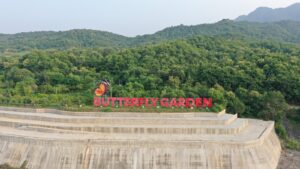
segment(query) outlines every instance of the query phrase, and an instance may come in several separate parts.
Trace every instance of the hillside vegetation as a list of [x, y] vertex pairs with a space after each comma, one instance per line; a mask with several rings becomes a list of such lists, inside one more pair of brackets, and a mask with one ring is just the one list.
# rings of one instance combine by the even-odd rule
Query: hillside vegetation
[[0, 54], [2, 53], [21, 52], [33, 49], [57, 49], [62, 50], [74, 48], [89, 48], [112, 47], [110, 48], [119, 47], [131, 47], [162, 42], [165, 41], [179, 39], [183, 39], [203, 35], [230, 38], [241, 38], [253, 40], [273, 40], [281, 42], [295, 43], [300, 44], [300, 22], [288, 21], [284, 21], [272, 23], [237, 22], [229, 20], [223, 20], [214, 24], [204, 24], [193, 26], [185, 26], [183, 25], [167, 28], [154, 34], [139, 36], [132, 38], [101, 31], [87, 30], [75, 30], [56, 32], [39, 32], [21, 33], [9, 35], [5, 34], [0, 34]]
[[107, 32], [91, 30], [87, 30], [81, 29], [83, 30], [75, 30], [55, 32], [51, 31], [47, 32], [37, 32], [21, 33], [10, 35], [4, 34], [0, 35], [0, 52], [16, 52], [25, 51], [33, 49], [60, 49], [79, 48], [102, 47], [107, 47], [120, 46], [126, 44], [128, 39], [127, 37]]
[[293, 103], [300, 103], [300, 50], [299, 46], [272, 42], [249, 42], [237, 39], [231, 39], [208, 37], [197, 37], [185, 40], [180, 40], [126, 49], [96, 49], [92, 50], [76, 49], [62, 51], [54, 50], [43, 51], [39, 50], [33, 51], [21, 56], [0, 57], [0, 104], [32, 104], [45, 106], [54, 105], [92, 105], [93, 91], [99, 79], [110, 79], [112, 86], [112, 96], [139, 97], [210, 97], [214, 98], [214, 110], [219, 110], [226, 107], [230, 113], [238, 113], [244, 116], [272, 119], [281, 118], [286, 102]]

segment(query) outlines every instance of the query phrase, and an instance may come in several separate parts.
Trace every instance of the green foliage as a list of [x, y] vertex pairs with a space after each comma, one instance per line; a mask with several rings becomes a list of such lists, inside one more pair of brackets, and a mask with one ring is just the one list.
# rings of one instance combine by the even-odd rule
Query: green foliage
[[288, 135], [285, 128], [282, 123], [282, 121], [279, 121], [275, 123], [275, 128], [276, 132], [280, 138], [284, 140], [288, 139]]
[[[283, 21], [271, 23], [239, 22], [228, 20], [223, 20], [213, 24], [204, 24], [192, 26], [187, 26], [181, 25], [167, 28], [156, 33], [149, 35], [137, 36], [133, 38], [123, 36], [107, 32], [91, 30], [75, 30], [55, 32], [43, 31], [45, 32], [40, 32], [20, 33], [12, 35], [4, 34], [0, 36], [0, 53], [10, 54], [14, 52], [22, 52], [34, 49], [57, 49], [62, 50], [76, 48], [119, 47], [129, 47], [162, 42], [169, 40], [188, 38], [202, 35], [209, 36], [214, 36], [232, 39], [238, 37], [242, 39], [261, 40], [274, 40], [283, 42], [300, 43], [300, 29], [299, 31], [300, 22], [290, 21]], [[266, 43], [264, 47], [282, 51], [289, 49], [286, 48], [282, 48], [277, 44], [272, 44]], [[213, 49], [219, 45], [207, 41], [208, 49]], [[106, 49], [106, 52], [110, 52], [111, 49]], [[25, 63], [31, 64], [29, 61]]]
[[80, 48], [103, 47], [119, 46], [122, 44], [126, 44], [130, 38], [115, 34], [107, 32], [102, 31], [86, 30], [85, 29], [79, 30], [75, 30], [55, 32], [49, 31], [37, 32], [21, 33], [10, 35], [0, 36], [0, 52], [23, 51], [34, 49], [60, 49]]
[[300, 150], [300, 141], [296, 139], [288, 138], [285, 142], [286, 149], [287, 148], [295, 150]]
[[111, 107], [105, 107], [103, 110], [103, 112], [111, 112]]
[[[211, 36], [224, 37], [229, 39], [238, 37], [240, 38], [266, 40], [274, 40], [284, 42], [300, 43], [300, 37], [295, 35], [300, 35], [299, 25], [300, 27], [300, 22], [294, 21], [285, 21], [265, 23], [247, 22], [243, 21], [241, 22], [237, 22], [225, 19], [213, 24], [203, 24], [192, 26], [178, 25], [180, 26], [170, 27], [151, 35], [138, 36], [130, 40], [132, 44], [151, 43], [174, 39], [178, 39], [198, 36], [201, 35]], [[209, 46], [214, 47], [213, 42]]]
[[300, 127], [300, 108], [291, 108], [290, 111], [289, 110], [287, 114], [286, 112], [286, 116], [289, 121], [295, 124]]
[[285, 128], [282, 123], [282, 121], [277, 121], [275, 124], [275, 128], [276, 132], [283, 142], [283, 146], [286, 148], [294, 150], [300, 150], [300, 140], [298, 139], [291, 138], [289, 137]]
[[267, 92], [262, 98], [262, 109], [260, 113], [259, 112], [259, 117], [260, 117], [266, 120], [279, 120], [283, 118], [284, 116], [283, 112], [287, 110], [287, 104], [284, 97], [281, 93], [277, 91], [278, 92], [270, 91], [272, 92]]
[[227, 108], [226, 107], [228, 113], [229, 112], [235, 114], [243, 115], [243, 114], [245, 110], [245, 106], [243, 102], [237, 97], [235, 95], [233, 92], [228, 92], [226, 98], [227, 101], [228, 99]]
[[22, 167], [13, 167], [7, 164], [4, 164], [0, 165], [0, 169], [26, 169], [27, 163], [27, 161], [24, 161], [21, 166]]
[[21, 105], [28, 104], [39, 106], [57, 106], [65, 108], [80, 104], [85, 106], [92, 105], [94, 88], [99, 79], [110, 79], [112, 86], [111, 96], [142, 97], [212, 97], [214, 104], [213, 110], [227, 109], [229, 113], [238, 113], [242, 116], [278, 120], [282, 118], [285, 102], [300, 103], [300, 62], [299, 58], [300, 50], [299, 46], [265, 41], [256, 42], [236, 39], [228, 39], [212, 37], [197, 37], [189, 39], [173, 41], [152, 45], [123, 49], [73, 49], [61, 51], [57, 50], [31, 51], [19, 56], [0, 57], [0, 104], [17, 104]]

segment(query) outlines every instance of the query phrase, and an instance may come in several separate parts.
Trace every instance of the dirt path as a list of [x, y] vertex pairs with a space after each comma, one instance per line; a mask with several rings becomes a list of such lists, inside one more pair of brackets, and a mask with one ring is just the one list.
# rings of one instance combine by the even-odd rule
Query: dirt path
[[281, 156], [278, 167], [276, 168], [279, 169], [299, 169], [300, 167], [300, 151], [286, 150], [284, 150], [281, 155]]

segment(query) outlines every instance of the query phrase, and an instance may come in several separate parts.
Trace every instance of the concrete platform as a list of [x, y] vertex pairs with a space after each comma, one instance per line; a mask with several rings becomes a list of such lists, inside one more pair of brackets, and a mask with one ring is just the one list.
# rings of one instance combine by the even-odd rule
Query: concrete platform
[[281, 150], [280, 143], [274, 131], [274, 122], [250, 119], [240, 119], [235, 115], [227, 114], [223, 111], [219, 113], [127, 113], [69, 112], [47, 109], [28, 109], [0, 107], [0, 163], [7, 163], [17, 166], [21, 164], [24, 160], [28, 161], [28, 168], [33, 169], [199, 169], [275, 169], [279, 159]]

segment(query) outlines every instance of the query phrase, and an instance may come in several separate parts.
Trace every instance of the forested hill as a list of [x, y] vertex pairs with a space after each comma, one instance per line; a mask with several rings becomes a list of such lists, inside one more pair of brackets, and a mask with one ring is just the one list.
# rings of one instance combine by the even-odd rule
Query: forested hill
[[139, 36], [132, 38], [127, 37], [107, 32], [91, 30], [75, 30], [56, 32], [39, 32], [21, 33], [10, 35], [4, 34], [0, 34], [0, 52], [10, 51], [15, 52], [24, 51], [32, 49], [52, 49], [50, 48], [59, 49], [79, 48], [118, 47], [129, 47], [144, 44], [154, 43], [168, 40], [179, 39], [201, 35], [218, 36], [231, 38], [234, 37], [247, 38], [245, 39], [271, 40], [294, 43], [300, 43], [300, 22], [286, 21], [271, 23], [240, 22], [228, 20], [223, 20], [214, 24], [204, 24], [193, 26], [185, 26], [183, 25], [167, 28], [154, 34]]
[[272, 22], [285, 20], [300, 21], [300, 3], [296, 3], [294, 4], [289, 6], [285, 8], [280, 8], [274, 9], [266, 7], [260, 7], [258, 8], [254, 11], [247, 15], [243, 15], [237, 18], [236, 20], [239, 21], [245, 21], [264, 22]]
[[[53, 105], [92, 105], [93, 91], [99, 79], [110, 79], [113, 89], [112, 95], [118, 97], [165, 97], [169, 98], [176, 97], [212, 97], [214, 101], [214, 109], [219, 110], [226, 107], [229, 112], [255, 117], [266, 117], [271, 112], [281, 116], [285, 106], [285, 102], [300, 103], [300, 49], [299, 45], [290, 45], [272, 42], [251, 42], [224, 38], [196, 37], [188, 40], [180, 40], [119, 50], [115, 49], [108, 50], [104, 49], [76, 49], [60, 51], [52, 50], [32, 51], [22, 56], [0, 57], [0, 104], [31, 104], [45, 107]], [[271, 118], [275, 118], [272, 114]]]
[[127, 42], [129, 38], [119, 35], [107, 32], [101, 31], [82, 29], [78, 30], [62, 31], [57, 32], [51, 31], [31, 32], [25, 33], [21, 33], [10, 35], [4, 34], [0, 34], [0, 52], [7, 51], [24, 51], [32, 49], [52, 49], [50, 48], [59, 49], [77, 48], [94, 47], [110, 47], [123, 45]]
[[214, 24], [204, 24], [193, 26], [185, 26], [183, 25], [167, 28], [154, 34], [150, 35], [139, 36], [133, 39], [134, 44], [152, 42], [190, 37], [202, 35], [217, 36], [227, 37], [229, 38], [234, 37], [238, 37], [250, 39], [263, 40], [274, 40], [283, 42], [300, 43], [300, 22], [289, 21], [285, 21], [270, 23], [241, 22], [237, 22], [230, 20], [223, 20]]

